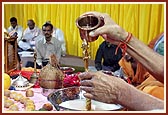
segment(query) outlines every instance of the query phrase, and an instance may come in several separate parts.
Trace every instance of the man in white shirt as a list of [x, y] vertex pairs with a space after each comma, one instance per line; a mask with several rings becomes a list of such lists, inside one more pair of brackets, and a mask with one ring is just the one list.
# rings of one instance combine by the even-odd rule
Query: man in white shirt
[[23, 30], [22, 26], [18, 25], [17, 20], [15, 17], [11, 17], [13, 18], [10, 18], [10, 22], [11, 26], [7, 29], [7, 31], [11, 37], [13, 36], [17, 36], [17, 43], [22, 39], [23, 31]]
[[21, 41], [20, 40], [18, 44], [20, 48], [23, 48], [21, 49], [26, 51], [27, 50], [33, 49], [32, 50], [35, 48], [35, 41], [39, 39], [39, 36], [43, 35], [42, 34], [42, 33], [41, 29], [36, 26], [35, 27], [35, 22], [31, 19], [27, 21], [27, 25], [28, 27], [24, 30], [23, 35], [23, 37]]
[[48, 63], [49, 59], [49, 56], [50, 58], [51, 54], [55, 54], [57, 58], [58, 62], [60, 60], [61, 56], [61, 42], [59, 40], [52, 36], [53, 29], [53, 25], [48, 23], [45, 23], [42, 27], [43, 35], [45, 36], [43, 36], [37, 41], [35, 45], [36, 47], [37, 56], [37, 60], [36, 61], [38, 65], [42, 67], [46, 65]]
[[[64, 56], [66, 55], [66, 45], [63, 31], [61, 29], [54, 27], [53, 26], [53, 31], [52, 36], [58, 39], [61, 43], [61, 55]], [[51, 21], [47, 21], [46, 23], [50, 23], [51, 25]]]

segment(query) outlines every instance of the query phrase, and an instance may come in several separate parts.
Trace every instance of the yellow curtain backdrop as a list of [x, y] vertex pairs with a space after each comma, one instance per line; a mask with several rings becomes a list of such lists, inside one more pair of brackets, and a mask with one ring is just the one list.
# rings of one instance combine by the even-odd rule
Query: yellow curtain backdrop
[[[155, 36], [164, 31], [164, 4], [128, 4], [112, 4], [114, 3], [106, 4], [99, 3], [93, 4], [94, 3], [79, 4], [67, 3], [69, 4], [55, 3], [30, 3], [28, 4], [24, 3], [18, 4], [4, 3], [4, 25], [7, 29], [10, 25], [10, 18], [14, 16], [18, 19], [18, 24], [22, 26], [23, 26], [24, 30], [27, 26], [27, 20], [29, 19], [33, 19], [38, 27], [42, 28], [41, 27], [46, 21], [50, 20], [52, 24], [56, 27], [60, 28], [64, 33], [66, 42], [67, 52], [68, 54], [78, 56], [82, 56], [82, 51], [81, 44], [82, 46], [82, 41], [80, 37], [78, 29], [75, 24], [75, 20], [83, 13], [87, 11], [94, 11], [105, 12], [109, 14], [115, 22], [121, 26], [127, 31], [131, 32], [136, 37], [142, 41], [146, 44], [148, 44], [150, 40], [154, 38]], [[95, 58], [96, 51], [99, 45], [103, 40], [103, 38], [99, 37], [99, 39], [94, 42], [91, 42], [90, 45], [91, 59]]]

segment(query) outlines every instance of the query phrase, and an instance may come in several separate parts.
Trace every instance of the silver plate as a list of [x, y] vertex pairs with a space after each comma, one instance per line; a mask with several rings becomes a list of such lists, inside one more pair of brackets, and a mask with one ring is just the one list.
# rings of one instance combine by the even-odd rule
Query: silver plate
[[[48, 99], [54, 106], [58, 111], [61, 110], [78, 111], [86, 111], [86, 99], [83, 95], [84, 91], [80, 91], [79, 88], [80, 87], [68, 87], [70, 88], [66, 88], [60, 89], [48, 95]], [[110, 104], [99, 102], [100, 101], [91, 100], [91, 110], [94, 111], [115, 111], [123, 109], [123, 107], [121, 105], [117, 104]]]
[[73, 73], [75, 70], [75, 68], [69, 67], [60, 67], [60, 70], [64, 72], [65, 73]]

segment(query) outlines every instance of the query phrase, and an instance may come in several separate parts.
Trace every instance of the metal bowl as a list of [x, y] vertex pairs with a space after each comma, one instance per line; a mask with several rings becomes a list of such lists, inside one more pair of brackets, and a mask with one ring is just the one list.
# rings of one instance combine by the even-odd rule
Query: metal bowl
[[60, 69], [63, 73], [67, 74], [71, 74], [76, 70], [74, 68], [70, 67], [60, 67]]
[[12, 86], [22, 88], [22, 87], [26, 87], [29, 86], [29, 81], [25, 78], [22, 76], [20, 75], [13, 81]]
[[87, 15], [85, 15], [77, 18], [76, 22], [76, 26], [79, 28], [80, 36], [82, 40], [85, 39], [86, 39], [87, 42], [92, 42], [98, 39], [98, 36], [92, 37], [89, 36], [89, 32], [93, 31], [94, 30], [103, 25], [104, 25], [104, 23], [101, 19], [101, 18], [91, 14]]
[[[76, 87], [71, 87], [60, 89], [48, 95], [47, 99], [53, 104], [56, 109], [56, 110], [60, 111], [58, 110], [75, 111], [86, 111], [86, 99], [83, 95], [84, 91], [80, 91], [80, 88], [75, 86]], [[93, 100], [91, 100], [91, 110], [94, 111], [115, 111], [123, 109], [124, 108], [120, 105], [116, 104], [108, 104], [100, 102]]]

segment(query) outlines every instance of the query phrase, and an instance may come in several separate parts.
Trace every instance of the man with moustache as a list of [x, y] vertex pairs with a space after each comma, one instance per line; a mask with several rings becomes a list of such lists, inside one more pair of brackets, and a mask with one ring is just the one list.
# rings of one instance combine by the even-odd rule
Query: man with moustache
[[[52, 36], [56, 38], [62, 43], [61, 48], [62, 52], [61, 50], [61, 56], [65, 56], [66, 54], [66, 46], [65, 37], [63, 31], [57, 27], [54, 27], [53, 25], [53, 31]], [[50, 23], [51, 25], [51, 21], [47, 21], [46, 23]]]
[[48, 63], [50, 55], [53, 54], [55, 54], [57, 58], [58, 62], [60, 60], [61, 54], [61, 43], [57, 38], [56, 40], [53, 36], [52, 38], [53, 26], [53, 25], [49, 23], [45, 23], [42, 27], [42, 31], [44, 36], [41, 37], [35, 44], [35, 46], [37, 54], [37, 59], [36, 61], [38, 65], [39, 66], [43, 67], [44, 66]]

